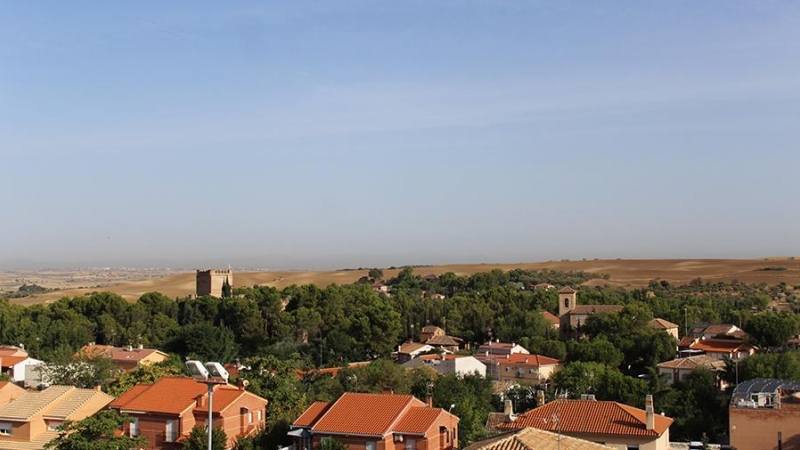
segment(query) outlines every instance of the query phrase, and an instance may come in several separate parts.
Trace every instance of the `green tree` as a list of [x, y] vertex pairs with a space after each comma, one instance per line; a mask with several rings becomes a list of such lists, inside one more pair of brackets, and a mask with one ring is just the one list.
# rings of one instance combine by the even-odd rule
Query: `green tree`
[[[208, 450], [208, 439], [207, 428], [203, 426], [194, 426], [186, 440], [181, 442], [181, 446], [182, 450]], [[227, 447], [227, 436], [224, 430], [220, 427], [215, 427], [212, 431], [212, 450], [225, 450]]]
[[124, 373], [115, 380], [110, 383], [107, 390], [108, 394], [117, 397], [121, 395], [137, 384], [152, 384], [164, 377], [179, 376], [182, 374], [182, 370], [172, 365], [158, 363], [160, 364], [147, 364], [137, 365], [133, 370]]
[[753, 316], [748, 322], [745, 328], [757, 345], [768, 347], [781, 347], [785, 346], [788, 339], [798, 332], [798, 328], [799, 322], [796, 315], [784, 313], [780, 314], [769, 312]]
[[382, 269], [376, 268], [372, 268], [374, 269], [370, 269], [368, 273], [368, 277], [374, 281], [378, 281], [383, 279], [384, 274]]
[[317, 446], [317, 450], [347, 450], [347, 446], [339, 440], [333, 438], [329, 438], [321, 441]]
[[99, 353], [89, 354], [81, 352], [62, 362], [44, 363], [38, 367], [43, 380], [52, 385], [65, 385], [83, 388], [92, 388], [99, 386], [105, 389], [118, 375], [120, 371], [110, 358]]
[[147, 443], [143, 437], [133, 438], [116, 432], [125, 424], [133, 421], [128, 416], [122, 415], [113, 410], [103, 410], [80, 421], [66, 421], [59, 429], [59, 435], [45, 445], [45, 449], [50, 450], [127, 450], [144, 447]]

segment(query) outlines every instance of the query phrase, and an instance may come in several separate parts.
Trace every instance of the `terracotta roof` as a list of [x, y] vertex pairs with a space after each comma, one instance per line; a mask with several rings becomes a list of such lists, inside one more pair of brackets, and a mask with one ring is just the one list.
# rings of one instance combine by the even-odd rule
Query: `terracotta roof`
[[83, 346], [78, 352], [78, 354], [88, 355], [86, 356], [100, 355], [108, 357], [117, 362], [132, 361], [136, 361], [137, 362], [155, 353], [159, 353], [166, 357], [167, 354], [156, 349], [146, 349], [132, 348], [132, 349], [102, 345], [90, 345], [92, 344]]
[[28, 356], [0, 356], [0, 366], [4, 368], [9, 368], [26, 360], [29, 359]]
[[608, 313], [621, 312], [624, 307], [620, 305], [578, 305], [572, 310], [566, 314], [575, 315], [591, 315], [601, 313]]
[[[611, 435], [624, 436], [646, 436], [657, 437], [663, 434], [674, 421], [670, 418], [655, 413], [655, 430], [646, 430], [646, 411], [615, 402], [588, 400], [558, 400], [546, 404], [518, 416], [513, 422], [499, 425], [501, 429], [533, 427], [551, 431], [560, 431], [564, 433], [575, 434]], [[553, 419], [554, 415], [560, 418], [556, 423]]]
[[[207, 386], [197, 382], [190, 378], [166, 377], [151, 385], [137, 385], [111, 403], [109, 407], [123, 410], [180, 415], [187, 410], [196, 408], [198, 396], [207, 396]], [[224, 410], [243, 395], [255, 395], [229, 385], [219, 385], [214, 387], [214, 399], [211, 411], [219, 413]], [[201, 407], [200, 410], [207, 411], [207, 407]]]
[[430, 345], [451, 346], [458, 346], [459, 344], [455, 339], [449, 336], [445, 335], [435, 335], [426, 341], [426, 344]]
[[689, 357], [679, 358], [658, 364], [657, 367], [661, 368], [691, 370], [698, 368], [704, 368], [712, 370], [724, 370], [726, 366], [724, 361], [718, 359], [707, 355], [698, 355]]
[[326, 368], [306, 370], [301, 369], [297, 369], [297, 379], [302, 380], [306, 377], [312, 375], [328, 375], [332, 377], [337, 377], [340, 371], [345, 368], [354, 368], [363, 367], [369, 365], [372, 361], [365, 361], [361, 362], [352, 362], [345, 366]]
[[717, 353], [731, 353], [743, 350], [744, 349], [748, 350], [757, 348], [743, 341], [735, 339], [699, 339], [688, 346], [690, 348], [694, 350], [702, 350], [706, 352]]
[[679, 340], [679, 347], [683, 348], [687, 348], [692, 345], [695, 341], [695, 338], [693, 338], [689, 336], [685, 336]]
[[446, 413], [440, 408], [433, 408], [425, 406], [426, 407], [413, 407], [408, 410], [392, 429], [394, 433], [415, 434], [424, 434], [434, 423], [440, 415]]
[[550, 322], [551, 324], [555, 325], [559, 325], [560, 321], [558, 317], [548, 311], [542, 311], [542, 315], [544, 319]]
[[398, 348], [398, 353], [405, 354], [410, 354], [422, 350], [423, 352], [427, 344], [423, 343], [415, 342], [407, 342], [403, 344]]
[[315, 402], [310, 406], [296, 419], [292, 425], [298, 427], [309, 427], [315, 423], [327, 410], [332, 403], [327, 402]]
[[511, 354], [506, 357], [496, 358], [492, 358], [500, 365], [506, 365], [510, 364], [519, 365], [527, 365], [536, 367], [561, 364], [562, 362], [559, 360], [545, 356], [536, 354], [528, 354], [514, 353], [516, 354]]
[[11, 345], [0, 345], [0, 356], [28, 356], [28, 352], [21, 348]]
[[383, 436], [388, 432], [390, 427], [408, 406], [421, 406], [425, 404], [409, 395], [376, 394], [358, 393], [347, 392], [342, 395], [322, 416], [311, 428], [313, 432], [378, 436]]
[[463, 450], [606, 450], [616, 448], [573, 437], [561, 435], [536, 428], [529, 427], [518, 431], [504, 434], [476, 442], [468, 446]]
[[568, 294], [574, 293], [578, 292], [576, 291], [569, 286], [567, 286], [558, 291], [558, 293]]
[[444, 330], [439, 327], [431, 325], [429, 325], [422, 328], [421, 332], [426, 334], [435, 333], [438, 331], [444, 334]]
[[720, 324], [718, 325], [710, 325], [703, 330], [703, 334], [714, 336], [721, 335], [727, 335], [735, 333], [740, 330], [735, 325], [729, 324]]
[[[487, 351], [490, 355], [495, 354], [508, 354], [515, 346], [519, 346], [519, 344], [499, 342], [494, 342], [494, 341], [479, 346], [476, 351], [476, 356], [483, 354], [484, 356]], [[526, 349], [523, 353], [527, 353]]]
[[677, 328], [680, 326], [661, 318], [655, 318], [649, 322], [649, 325], [654, 328], [659, 329], [665, 330], [670, 329]]

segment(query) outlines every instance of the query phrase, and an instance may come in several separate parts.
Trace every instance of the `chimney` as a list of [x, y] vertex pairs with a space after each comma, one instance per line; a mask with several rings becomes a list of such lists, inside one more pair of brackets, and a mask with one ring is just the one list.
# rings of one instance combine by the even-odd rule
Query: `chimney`
[[513, 416], [513, 403], [511, 399], [510, 398], [506, 398], [504, 402], [504, 415], [508, 416], [509, 417]]
[[206, 407], [206, 398], [204, 394], [201, 394], [196, 397], [196, 402], [197, 408], [202, 408]]
[[138, 347], [139, 350], [143, 350], [144, 349], [143, 344], [139, 344]]
[[545, 404], [545, 391], [543, 390], [537, 390], [537, 406], [541, 406]]
[[130, 345], [128, 345], [127, 350], [128, 352], [132, 352], [133, 351], [133, 347]]
[[646, 430], [654, 430], [654, 421], [655, 423], [654, 414], [653, 399], [652, 395], [647, 395], [646, 398]]
[[486, 351], [485, 354], [485, 355], [488, 359], [489, 355], [489, 351]]
[[506, 354], [505, 357], [506, 359], [510, 359], [510, 354]]
[[441, 355], [441, 361], [445, 361], [446, 359], [446, 355], [447, 354], [443, 353]]
[[397, 350], [398, 353], [402, 352], [401, 351], [402, 346], [400, 345], [398, 345]]
[[429, 408], [433, 408], [433, 398], [432, 394], [428, 394], [426, 398], [426, 403]]
[[100, 384], [96, 384], [94, 387], [94, 391], [98, 392], [102, 392], [102, 386]]

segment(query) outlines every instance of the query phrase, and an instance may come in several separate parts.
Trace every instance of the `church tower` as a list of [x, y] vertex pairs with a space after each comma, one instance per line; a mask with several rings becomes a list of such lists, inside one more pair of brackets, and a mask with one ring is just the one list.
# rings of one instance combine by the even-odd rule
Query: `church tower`
[[559, 299], [559, 307], [558, 311], [559, 317], [563, 316], [568, 313], [575, 309], [577, 305], [577, 291], [568, 286], [558, 291]]

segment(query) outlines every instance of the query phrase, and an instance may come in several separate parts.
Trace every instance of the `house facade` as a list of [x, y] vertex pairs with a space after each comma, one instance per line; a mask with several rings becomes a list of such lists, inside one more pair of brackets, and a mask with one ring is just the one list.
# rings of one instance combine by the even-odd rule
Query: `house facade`
[[402, 365], [407, 368], [429, 367], [435, 370], [442, 375], [455, 374], [459, 376], [472, 375], [476, 374], [483, 377], [486, 377], [486, 366], [480, 361], [474, 357], [463, 355], [444, 354], [440, 355], [432, 354], [430, 355], [423, 355]]
[[[111, 403], [108, 407], [130, 416], [134, 422], [125, 425], [124, 432], [130, 436], [142, 436], [147, 440], [146, 449], [180, 449], [180, 442], [187, 437], [195, 426], [205, 426], [207, 422], [209, 402], [207, 385], [196, 382], [190, 378], [166, 377], [153, 384], [144, 384], [136, 385]], [[212, 426], [223, 428], [228, 438], [228, 448], [232, 448], [238, 438], [252, 435], [262, 429], [265, 423], [267, 400], [246, 391], [243, 386], [218, 385], [213, 388], [212, 415]]]
[[487, 371], [493, 380], [532, 384], [540, 384], [549, 380], [552, 376], [563, 368], [563, 362], [543, 355], [517, 353], [515, 354], [505, 355], [505, 357], [493, 357], [485, 358], [481, 360], [487, 367]]
[[289, 435], [294, 441], [293, 450], [310, 450], [318, 446], [323, 440], [336, 439], [346, 445], [349, 450], [450, 450], [457, 447], [459, 418], [442, 409], [434, 407], [408, 395], [354, 393], [348, 392], [332, 403], [318, 402], [311, 405], [292, 425]]
[[480, 359], [500, 356], [504, 357], [507, 355], [518, 353], [529, 354], [530, 352], [519, 344], [513, 343], [504, 343], [499, 341], [499, 340], [489, 342], [478, 347], [475, 353], [476, 358]]
[[620, 450], [635, 448], [642, 450], [669, 450], [669, 429], [674, 420], [655, 413], [651, 396], [646, 397], [646, 411], [616, 402], [591, 400], [555, 400], [516, 416], [511, 415], [506, 421], [494, 424], [495, 431], [507, 431], [532, 427], [613, 447]]
[[655, 318], [648, 323], [653, 328], [663, 331], [670, 335], [674, 337], [676, 341], [680, 339], [679, 336], [679, 325], [673, 323], [661, 318]]
[[0, 408], [0, 449], [17, 450], [35, 450], [42, 449], [46, 443], [58, 436], [57, 427], [68, 421], [78, 421], [94, 414], [105, 407], [114, 398], [97, 390], [89, 389], [80, 389], [69, 386], [52, 386], [41, 391], [29, 391]]
[[676, 359], [661, 363], [657, 365], [659, 375], [665, 375], [667, 385], [672, 385], [681, 381], [687, 376], [697, 369], [705, 369], [716, 373], [716, 387], [720, 390], [727, 388], [728, 384], [726, 384], [720, 375], [726, 370], [726, 365], [724, 361], [708, 355], [698, 355]]
[[741, 360], [756, 353], [757, 347], [738, 339], [697, 338], [685, 337], [679, 343], [679, 353], [683, 356], [687, 356], [699, 354], [705, 354], [717, 359], [722, 360], [727, 358], [736, 361]]

